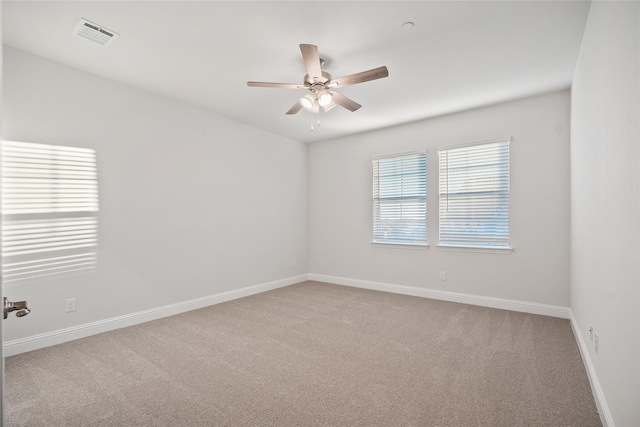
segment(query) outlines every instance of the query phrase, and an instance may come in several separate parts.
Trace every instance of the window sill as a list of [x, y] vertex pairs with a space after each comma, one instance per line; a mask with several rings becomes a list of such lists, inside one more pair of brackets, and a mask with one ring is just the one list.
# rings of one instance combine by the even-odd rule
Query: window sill
[[510, 254], [514, 252], [514, 248], [508, 247], [509, 248], [489, 247], [481, 247], [461, 246], [441, 245], [437, 245], [438, 250], [448, 251], [463, 252], [487, 253], [500, 254]]
[[431, 246], [426, 243], [410, 243], [390, 242], [372, 241], [371, 244], [374, 247], [386, 248], [407, 249], [427, 249]]

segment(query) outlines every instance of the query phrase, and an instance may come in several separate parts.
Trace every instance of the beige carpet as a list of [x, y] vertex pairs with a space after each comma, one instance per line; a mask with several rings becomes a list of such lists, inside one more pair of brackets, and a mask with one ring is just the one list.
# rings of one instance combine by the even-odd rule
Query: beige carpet
[[6, 408], [8, 426], [510, 426], [601, 426], [591, 390], [568, 320], [311, 282], [307, 282], [254, 296], [16, 356], [6, 358]]

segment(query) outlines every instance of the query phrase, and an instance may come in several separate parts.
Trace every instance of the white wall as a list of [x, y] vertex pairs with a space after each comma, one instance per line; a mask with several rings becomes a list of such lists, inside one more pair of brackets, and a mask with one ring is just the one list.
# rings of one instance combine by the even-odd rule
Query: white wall
[[[618, 426], [640, 426], [640, 135], [640, 2], [592, 2], [572, 88], [571, 165], [571, 307], [583, 341], [587, 344], [589, 358], [596, 373], [614, 423]], [[600, 345], [598, 354], [589, 338], [589, 324], [599, 333]]]
[[[569, 92], [563, 91], [364, 134], [311, 145], [309, 149], [309, 186], [310, 270], [313, 274], [462, 293], [567, 307], [569, 303]], [[511, 255], [441, 251], [435, 247], [438, 243], [437, 147], [496, 138], [511, 135], [511, 242], [515, 250]], [[428, 149], [427, 172], [428, 199], [427, 205], [429, 249], [398, 249], [370, 245], [372, 234], [372, 190], [371, 157], [422, 149]], [[439, 281], [439, 271], [446, 271], [446, 281]]]
[[[280, 280], [307, 272], [307, 145], [219, 117], [214, 114], [116, 83], [9, 47], [4, 48], [3, 138], [11, 140], [94, 148], [97, 152], [100, 197], [98, 263], [96, 273], [7, 287], [4, 295], [15, 300], [28, 300], [32, 313], [26, 317], [5, 323], [5, 340], [12, 340], [250, 286]], [[77, 312], [64, 314], [64, 298], [77, 297]], [[297, 260], [297, 270], [292, 268], [292, 260]]]

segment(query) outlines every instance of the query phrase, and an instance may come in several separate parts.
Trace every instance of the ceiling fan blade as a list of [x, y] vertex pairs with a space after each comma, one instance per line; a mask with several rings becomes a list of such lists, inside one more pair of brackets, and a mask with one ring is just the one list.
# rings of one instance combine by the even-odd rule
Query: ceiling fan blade
[[332, 102], [341, 106], [353, 112], [359, 109], [361, 105], [337, 92], [330, 92], [332, 96]]
[[332, 80], [328, 83], [327, 87], [343, 87], [373, 80], [383, 78], [388, 76], [388, 70], [386, 66], [382, 66], [377, 68], [362, 72], [338, 78]]
[[298, 102], [291, 107], [285, 114], [290, 115], [296, 114], [299, 110], [300, 111], [303, 107], [299, 100]]
[[327, 112], [331, 109], [337, 105], [332, 99], [328, 104], [323, 107], [324, 111]]
[[304, 60], [307, 73], [310, 79], [314, 81], [322, 81], [323, 77], [321, 68], [320, 59], [317, 46], [308, 44], [299, 44], [301, 51]]
[[305, 86], [303, 85], [298, 84], [280, 83], [262, 82], [248, 81], [246, 86], [255, 87], [263, 87], [282, 88], [301, 89], [305, 89]]

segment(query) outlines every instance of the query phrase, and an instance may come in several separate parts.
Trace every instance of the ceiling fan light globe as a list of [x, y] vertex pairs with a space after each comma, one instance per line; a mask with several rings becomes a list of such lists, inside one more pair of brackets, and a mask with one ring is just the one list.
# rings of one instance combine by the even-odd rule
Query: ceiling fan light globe
[[318, 101], [319, 105], [323, 107], [327, 105], [331, 102], [332, 98], [331, 94], [327, 92], [324, 92], [318, 96]]
[[308, 110], [312, 108], [312, 101], [306, 97], [302, 97], [300, 100], [301, 105]]

